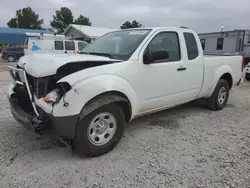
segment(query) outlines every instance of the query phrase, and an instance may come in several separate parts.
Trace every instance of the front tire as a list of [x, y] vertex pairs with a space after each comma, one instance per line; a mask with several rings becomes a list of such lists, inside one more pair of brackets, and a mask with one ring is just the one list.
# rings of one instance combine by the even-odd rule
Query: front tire
[[108, 104], [100, 107], [96, 109], [81, 119], [78, 123], [76, 129], [76, 135], [73, 141], [76, 152], [82, 156], [91, 157], [96, 157], [104, 154], [110, 151], [118, 144], [122, 137], [124, 131], [125, 121], [125, 117], [123, 112], [121, 108], [117, 104], [113, 103]]
[[220, 110], [224, 108], [228, 100], [229, 96], [229, 85], [227, 81], [223, 79], [220, 79], [217, 84], [215, 88], [213, 93], [208, 100], [208, 108], [212, 110], [216, 111]]

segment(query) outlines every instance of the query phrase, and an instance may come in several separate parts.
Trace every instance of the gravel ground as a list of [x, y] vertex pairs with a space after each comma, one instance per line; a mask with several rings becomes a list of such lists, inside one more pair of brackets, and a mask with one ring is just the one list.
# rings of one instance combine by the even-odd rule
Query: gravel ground
[[250, 117], [248, 113], [250, 108], [250, 83], [244, 82], [243, 85], [232, 91], [228, 104], [222, 111], [214, 112], [207, 110], [201, 102], [194, 102], [135, 120], [127, 126], [124, 137], [115, 149], [107, 154], [96, 158], [80, 158], [71, 152], [70, 148], [58, 142], [52, 135], [47, 134], [40, 136], [27, 130], [12, 118], [6, 97], [9, 74], [0, 67], [0, 187], [5, 188], [9, 187], [32, 188], [40, 187], [45, 188], [55, 187], [60, 188], [99, 187], [132, 187], [151, 188], [155, 187], [214, 188], [231, 188], [235, 187], [242, 188], [250, 187]]

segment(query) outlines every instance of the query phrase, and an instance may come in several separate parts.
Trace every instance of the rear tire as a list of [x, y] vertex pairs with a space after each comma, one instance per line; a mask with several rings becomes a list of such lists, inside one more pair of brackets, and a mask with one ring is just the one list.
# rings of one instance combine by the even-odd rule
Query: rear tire
[[82, 156], [89, 157], [96, 157], [104, 154], [110, 151], [118, 144], [122, 137], [124, 131], [125, 121], [125, 117], [123, 112], [121, 108], [117, 104], [113, 103], [108, 104], [100, 107], [96, 109], [81, 119], [78, 123], [76, 129], [76, 135], [73, 140], [73, 144], [75, 148], [76, 152]]
[[217, 84], [212, 95], [208, 99], [208, 108], [212, 110], [216, 111], [220, 110], [224, 108], [228, 100], [229, 96], [229, 85], [227, 81], [223, 79], [220, 79]]
[[14, 62], [15, 61], [15, 57], [11, 55], [12, 56], [8, 56], [8, 62]]

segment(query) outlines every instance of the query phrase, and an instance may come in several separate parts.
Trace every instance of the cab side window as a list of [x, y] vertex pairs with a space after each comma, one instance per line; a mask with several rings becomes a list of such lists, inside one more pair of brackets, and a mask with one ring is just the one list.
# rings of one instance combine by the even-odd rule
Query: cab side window
[[178, 35], [176, 32], [161, 32], [155, 36], [148, 46], [148, 53], [155, 52], [153, 51], [165, 50], [168, 54], [168, 58], [166, 59], [159, 60], [156, 62], [154, 63], [161, 62], [166, 62], [179, 61], [180, 59], [180, 49]]
[[197, 43], [193, 34], [191, 33], [184, 33], [184, 36], [187, 49], [188, 59], [191, 60], [196, 59], [199, 55]]

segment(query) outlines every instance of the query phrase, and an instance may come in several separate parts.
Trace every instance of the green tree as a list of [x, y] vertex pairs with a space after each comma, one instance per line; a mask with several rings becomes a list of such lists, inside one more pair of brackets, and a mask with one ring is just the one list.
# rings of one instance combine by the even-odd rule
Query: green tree
[[76, 19], [75, 19], [74, 23], [76, 24], [83, 25], [91, 26], [92, 24], [92, 23], [88, 17], [83, 17], [85, 16], [81, 15]]
[[142, 27], [142, 24], [141, 24], [135, 20], [131, 22], [130, 21], [126, 21], [123, 25], [120, 26], [121, 29], [133, 28], [137, 28]]
[[27, 8], [20, 9], [16, 11], [16, 16], [10, 20], [7, 24], [10, 28], [16, 28], [33, 29], [40, 29], [43, 27], [41, 26], [44, 22], [44, 20], [43, 19], [39, 19], [39, 15], [34, 12], [31, 7], [27, 7]]
[[57, 30], [57, 33], [63, 33], [64, 31], [68, 26], [68, 25], [73, 23], [74, 18], [71, 10], [66, 7], [61, 7], [61, 9], [60, 10], [56, 10], [55, 15], [53, 15], [53, 19], [54, 20], [50, 21], [51, 28], [52, 27]]

